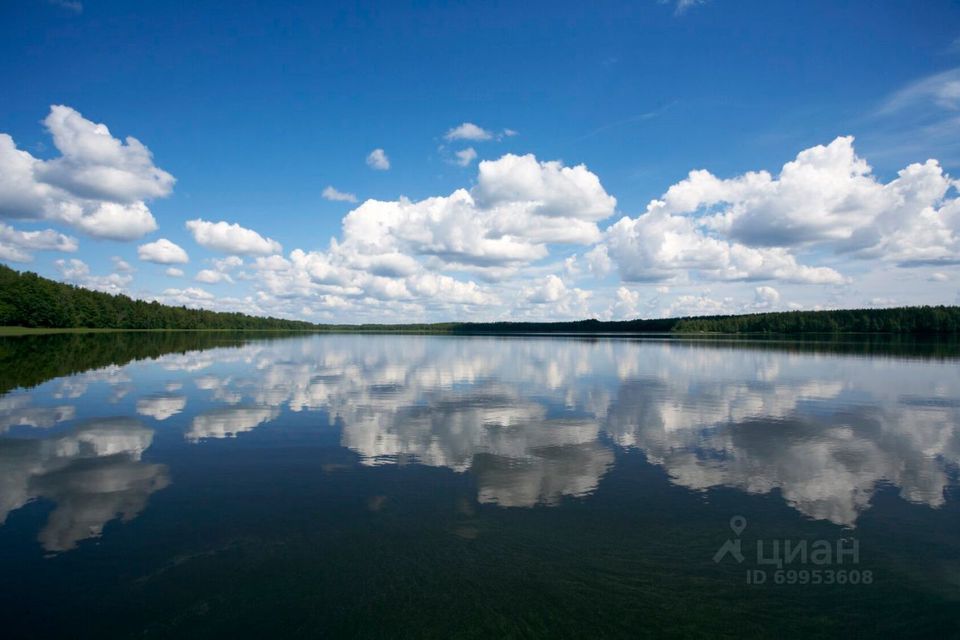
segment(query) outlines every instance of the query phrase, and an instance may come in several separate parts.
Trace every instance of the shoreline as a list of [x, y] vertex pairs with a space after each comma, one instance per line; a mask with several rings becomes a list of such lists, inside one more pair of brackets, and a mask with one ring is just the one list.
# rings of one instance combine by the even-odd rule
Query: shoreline
[[725, 332], [669, 330], [663, 331], [635, 331], [573, 330], [543, 331], [469, 329], [463, 326], [446, 328], [439, 327], [435, 329], [407, 327], [403, 325], [364, 328], [360, 326], [353, 328], [341, 326], [310, 329], [182, 328], [135, 329], [113, 328], [64, 327], [60, 328], [42, 327], [0, 326], [0, 337], [13, 337], [63, 334], [156, 333], [237, 333], [260, 334], [351, 334], [477, 336], [533, 336], [540, 337], [553, 336], [618, 337], [735, 337], [756, 338], [761, 337], [798, 339], [804, 337], [899, 337], [922, 338], [955, 338], [958, 334], [950, 332], [900, 332], [816, 331], [782, 332], [767, 331], [757, 332]]

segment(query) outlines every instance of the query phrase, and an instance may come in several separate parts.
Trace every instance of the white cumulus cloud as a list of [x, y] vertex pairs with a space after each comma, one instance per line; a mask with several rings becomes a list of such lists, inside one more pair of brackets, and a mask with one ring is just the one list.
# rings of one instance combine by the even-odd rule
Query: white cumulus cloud
[[478, 181], [473, 193], [480, 206], [487, 208], [508, 206], [516, 210], [551, 217], [596, 221], [604, 219], [613, 214], [617, 200], [604, 190], [597, 175], [591, 172], [583, 164], [568, 168], [558, 161], [539, 162], [533, 154], [521, 155], [507, 154], [496, 160], [482, 161], [479, 165]]
[[15, 262], [30, 262], [33, 258], [32, 251], [48, 251], [75, 252], [78, 248], [78, 243], [76, 239], [51, 229], [32, 231], [23, 231], [0, 222], [0, 260]]
[[470, 165], [477, 157], [477, 152], [472, 146], [465, 149], [454, 152], [455, 159], [455, 163], [463, 167]]
[[232, 278], [227, 274], [223, 272], [209, 269], [203, 269], [196, 274], [195, 279], [196, 281], [208, 284], [214, 284], [222, 282], [233, 282]]
[[162, 295], [157, 297], [157, 300], [165, 304], [169, 304], [179, 306], [186, 306], [196, 308], [215, 300], [215, 296], [211, 293], [203, 289], [192, 287], [182, 289], [176, 288], [169, 288], [163, 291]]
[[382, 321], [385, 317], [416, 318], [432, 312], [501, 314], [512, 312], [511, 300], [541, 314], [584, 311], [590, 292], [565, 284], [563, 294], [542, 304], [535, 293], [525, 296], [518, 285], [507, 291], [493, 282], [517, 276], [534, 263], [549, 256], [552, 244], [592, 244], [602, 237], [596, 222], [614, 211], [616, 201], [585, 166], [565, 167], [560, 162], [540, 162], [533, 156], [509, 156], [479, 164], [477, 187], [417, 201], [402, 198], [391, 201], [367, 200], [345, 215], [341, 237], [331, 239], [327, 250], [294, 250], [286, 257], [276, 254], [255, 259], [247, 273], [259, 288], [260, 304], [274, 308], [289, 304], [295, 315], [305, 306], [302, 302], [293, 308], [294, 301], [313, 300], [307, 307], [319, 313], [360, 314]]
[[346, 192], [341, 192], [332, 186], [327, 186], [322, 193], [323, 198], [330, 201], [340, 201], [353, 203], [357, 202], [357, 198], [355, 194]]
[[799, 265], [794, 256], [782, 247], [755, 248], [713, 237], [701, 230], [694, 219], [669, 214], [660, 209], [659, 202], [651, 205], [646, 214], [634, 219], [624, 217], [606, 231], [605, 240], [609, 255], [617, 265], [622, 279], [629, 282], [670, 280], [685, 277], [697, 280], [781, 280], [792, 282], [816, 284], [840, 284], [845, 281], [843, 276], [832, 268]]
[[185, 250], [171, 241], [165, 238], [161, 238], [156, 241], [138, 246], [138, 256], [140, 260], [161, 264], [183, 264], [189, 262], [189, 257]]
[[842, 253], [852, 253], [903, 261], [914, 259], [949, 259], [960, 257], [960, 244], [956, 198], [949, 198], [948, 193], [955, 184], [935, 160], [912, 164], [900, 171], [897, 178], [887, 183], [877, 180], [866, 160], [856, 155], [851, 135], [837, 138], [828, 145], [819, 145], [802, 151], [774, 177], [766, 171], [750, 172], [731, 179], [719, 179], [706, 171], [694, 171], [684, 180], [670, 187], [657, 206], [666, 213], [690, 216], [700, 214], [701, 226], [718, 231], [733, 240], [752, 246], [806, 247], [820, 245]]
[[466, 140], [473, 141], [482, 141], [489, 140], [494, 137], [492, 133], [475, 124], [469, 122], [465, 122], [460, 125], [451, 129], [444, 135], [444, 139], [448, 141]]
[[381, 148], [377, 148], [370, 152], [366, 158], [366, 162], [368, 166], [376, 170], [386, 170], [390, 169], [390, 161], [385, 151]]
[[212, 222], [201, 219], [187, 221], [186, 227], [192, 234], [198, 244], [209, 249], [237, 255], [267, 255], [282, 252], [282, 245], [270, 238], [265, 238], [255, 231], [243, 227], [236, 223], [232, 224], [224, 221]]
[[157, 224], [146, 204], [147, 200], [167, 196], [173, 189], [174, 177], [154, 165], [150, 150], [134, 137], [123, 140], [113, 137], [106, 125], [92, 122], [70, 107], [54, 104], [44, 122], [60, 155], [49, 160], [41, 160], [18, 148], [8, 134], [0, 134], [0, 217], [27, 219], [45, 219], [64, 223], [92, 236], [117, 240], [128, 240], [140, 237], [156, 229]]
[[780, 301], [780, 294], [777, 289], [769, 286], [760, 286], [755, 288], [754, 307], [759, 310], [769, 310], [777, 306]]
[[933, 159], [901, 169], [896, 179], [884, 184], [873, 175], [870, 166], [854, 152], [852, 137], [837, 137], [832, 143], [803, 150], [775, 176], [763, 170], [723, 180], [704, 170], [693, 171], [648, 205], [646, 212], [636, 218], [623, 218], [606, 231], [605, 243], [623, 278], [634, 281], [670, 279], [680, 277], [711, 280], [773, 280], [840, 285], [846, 279], [831, 266], [802, 265], [799, 256], [845, 255], [855, 259], [877, 259], [906, 266], [960, 262], [960, 203], [955, 195], [956, 184]]
[[[547, 307], [549, 310], [545, 317], [558, 318], [583, 318], [587, 313], [587, 303], [592, 293], [576, 287], [568, 287], [560, 277], [554, 274], [550, 274], [532, 287], [526, 287], [523, 291], [523, 296], [527, 302], [540, 306]], [[542, 310], [537, 310], [532, 315], [539, 318], [544, 316]]]
[[[726, 178], [698, 169], [665, 190], [638, 214], [618, 214], [617, 201], [588, 167], [512, 154], [476, 163], [472, 154], [465, 161], [477, 170], [473, 186], [419, 199], [365, 200], [344, 215], [340, 233], [318, 248], [316, 243], [284, 253], [280, 243], [249, 228], [225, 221], [190, 220], [185, 225], [199, 245], [223, 254], [193, 274], [195, 281], [217, 286], [221, 296], [190, 287], [165, 290], [157, 299], [168, 303], [328, 321], [414, 322], [419, 320], [609, 318], [761, 311], [825, 305], [842, 306], [844, 299], [892, 298], [930, 304], [960, 258], [960, 211], [956, 183], [935, 160], [909, 165], [891, 178], [880, 180], [847, 136], [801, 151], [778, 171], [752, 171]], [[93, 277], [84, 263], [60, 261], [64, 277], [84, 285], [120, 291], [125, 285], [123, 272]], [[141, 245], [139, 258], [168, 266], [188, 261], [183, 249], [164, 239]], [[0, 259], [11, 260], [26, 252], [27, 237], [0, 228]], [[102, 214], [91, 209], [79, 214], [87, 222], [110, 214], [111, 207], [145, 207], [142, 199], [129, 203], [102, 199]], [[70, 238], [49, 230], [33, 242], [69, 251]], [[326, 198], [350, 202], [354, 196], [328, 186]], [[170, 266], [166, 275], [183, 278], [183, 271]], [[107, 157], [120, 152], [108, 145]]]
[[123, 141], [113, 137], [106, 125], [93, 123], [71, 108], [64, 106], [53, 106], [49, 115], [44, 121], [61, 156], [43, 163], [37, 170], [42, 182], [60, 187], [71, 193], [92, 199], [123, 203], [131, 203], [146, 199], [167, 196], [173, 188], [173, 176], [153, 165], [151, 152], [137, 139], [129, 136]]
[[128, 274], [111, 273], [105, 276], [92, 275], [89, 267], [84, 261], [75, 258], [67, 260], [61, 259], [55, 261], [54, 265], [60, 273], [63, 280], [86, 288], [105, 292], [113, 294], [126, 293], [126, 288], [132, 280], [132, 276]]
[[119, 256], [112, 256], [111, 260], [114, 264], [114, 269], [118, 272], [132, 272], [136, 270], [125, 260]]

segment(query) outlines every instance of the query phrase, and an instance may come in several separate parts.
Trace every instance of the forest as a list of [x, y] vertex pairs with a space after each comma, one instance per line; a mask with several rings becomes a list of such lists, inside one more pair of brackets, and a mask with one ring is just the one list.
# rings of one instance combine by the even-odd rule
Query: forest
[[30, 272], [19, 272], [0, 264], [0, 325], [34, 328], [82, 328], [148, 330], [264, 330], [346, 332], [382, 332], [467, 334], [518, 334], [559, 333], [589, 334], [620, 333], [814, 334], [861, 333], [884, 334], [934, 335], [960, 333], [960, 306], [930, 306], [871, 309], [772, 312], [741, 315], [602, 321], [594, 319], [565, 322], [521, 322], [398, 324], [324, 324], [165, 305], [91, 290], [47, 279]]
[[744, 315], [685, 318], [678, 319], [671, 330], [677, 332], [745, 333], [758, 334], [845, 333], [935, 334], [960, 333], [960, 306], [920, 306], [877, 309], [852, 309], [844, 310], [775, 312]]
[[0, 326], [14, 326], [44, 328], [165, 329], [205, 329], [308, 330], [318, 328], [313, 323], [251, 316], [239, 313], [218, 312], [165, 305], [159, 303], [133, 299], [125, 295], [112, 295], [50, 280], [31, 272], [19, 272], [0, 264]]

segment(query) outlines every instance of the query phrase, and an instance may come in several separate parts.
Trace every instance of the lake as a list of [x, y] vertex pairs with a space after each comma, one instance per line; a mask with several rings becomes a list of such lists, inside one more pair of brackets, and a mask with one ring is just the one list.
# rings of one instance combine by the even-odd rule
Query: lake
[[960, 349], [950, 345], [873, 340], [791, 341], [684, 340], [649, 337], [338, 335], [253, 336], [249, 334], [131, 333], [0, 338], [0, 621], [3, 637], [643, 637], [960, 636]]

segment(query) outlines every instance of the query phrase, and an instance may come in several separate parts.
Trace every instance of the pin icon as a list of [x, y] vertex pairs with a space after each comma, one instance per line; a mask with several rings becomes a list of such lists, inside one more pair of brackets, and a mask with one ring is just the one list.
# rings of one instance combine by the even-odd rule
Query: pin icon
[[746, 518], [742, 516], [738, 515], [731, 518], [730, 522], [730, 526], [736, 536], [740, 536], [740, 535], [746, 526]]

